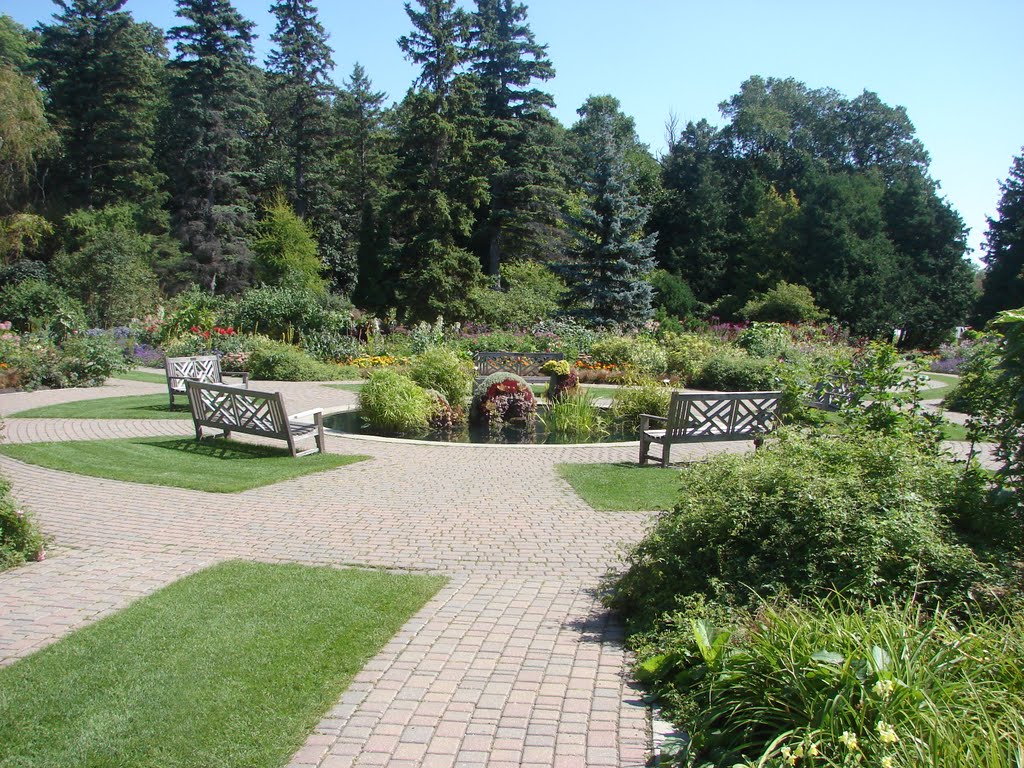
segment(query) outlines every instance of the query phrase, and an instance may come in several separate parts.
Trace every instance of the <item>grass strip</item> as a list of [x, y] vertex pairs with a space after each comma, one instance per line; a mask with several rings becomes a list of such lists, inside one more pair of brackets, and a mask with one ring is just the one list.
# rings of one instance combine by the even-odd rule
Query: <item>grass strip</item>
[[285, 764], [363, 666], [444, 583], [443, 577], [286, 565], [228, 562], [194, 574], [0, 671], [0, 767], [13, 768], [132, 766], [136, 768], [277, 768]]
[[599, 511], [645, 511], [664, 510], [673, 506], [680, 494], [680, 470], [671, 468], [645, 467], [630, 463], [612, 464], [561, 464], [556, 467], [560, 475], [588, 505]]
[[162, 373], [132, 370], [116, 375], [114, 379], [150, 383], [154, 383], [161, 384], [166, 386], [167, 382], [166, 374]]
[[170, 410], [168, 394], [155, 394], [89, 399], [38, 407], [11, 414], [6, 418], [83, 418], [106, 419], [187, 419], [192, 418], [185, 397], [179, 398], [174, 410]]
[[287, 449], [215, 438], [199, 442], [192, 438], [151, 437], [108, 440], [71, 441], [53, 443], [1, 444], [0, 452], [20, 461], [68, 472], [102, 478], [220, 493], [233, 493], [268, 485], [364, 460], [367, 456], [320, 453], [298, 458], [291, 457]]

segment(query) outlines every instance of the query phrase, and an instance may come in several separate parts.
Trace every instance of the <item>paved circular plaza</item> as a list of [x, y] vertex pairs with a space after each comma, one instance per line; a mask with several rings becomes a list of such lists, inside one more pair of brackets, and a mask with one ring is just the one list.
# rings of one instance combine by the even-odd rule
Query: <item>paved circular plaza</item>
[[[241, 493], [215, 494], [108, 480], [44, 469], [0, 456], [0, 472], [11, 479], [17, 499], [34, 512], [51, 543], [46, 560], [0, 574], [0, 664], [13, 661], [188, 574], [228, 558], [438, 572], [451, 580], [367, 665], [294, 756], [290, 766], [644, 766], [649, 742], [646, 710], [638, 690], [630, 684], [621, 628], [602, 608], [597, 593], [603, 575], [620, 566], [623, 548], [639, 539], [652, 519], [649, 513], [610, 513], [591, 510], [555, 472], [558, 463], [636, 461], [637, 446], [505, 446], [431, 445], [330, 436], [328, 451], [370, 455], [372, 460]], [[130, 420], [7, 419], [5, 438], [11, 442], [47, 441], [192, 434], [191, 420]], [[0, 416], [47, 404], [88, 398], [166, 392], [160, 385], [118, 381], [103, 387], [0, 395]], [[356, 395], [318, 384], [265, 382], [258, 388], [283, 390], [291, 411], [353, 404]], [[745, 443], [689, 447], [694, 459], [713, 451], [745, 449]]]

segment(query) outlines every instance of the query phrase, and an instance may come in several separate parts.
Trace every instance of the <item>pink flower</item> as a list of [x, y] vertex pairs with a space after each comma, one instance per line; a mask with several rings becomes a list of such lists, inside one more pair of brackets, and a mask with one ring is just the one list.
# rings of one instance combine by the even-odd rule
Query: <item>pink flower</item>
[[40, 548], [35, 559], [39, 562], [44, 561], [46, 556], [44, 547], [40, 547]]

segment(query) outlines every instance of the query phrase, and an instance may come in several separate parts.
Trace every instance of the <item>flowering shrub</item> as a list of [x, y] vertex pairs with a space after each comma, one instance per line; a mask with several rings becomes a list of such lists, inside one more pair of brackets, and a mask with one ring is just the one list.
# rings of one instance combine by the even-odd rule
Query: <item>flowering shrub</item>
[[41, 560], [45, 558], [44, 540], [33, 520], [31, 514], [19, 506], [10, 495], [10, 483], [0, 476], [0, 571], [33, 560]]
[[736, 345], [747, 351], [752, 357], [763, 358], [778, 358], [784, 355], [791, 345], [790, 335], [786, 328], [778, 323], [763, 322], [754, 322], [751, 326], [742, 331], [736, 339]]
[[536, 416], [537, 402], [528, 383], [520, 377], [510, 373], [498, 372], [482, 380], [475, 393], [470, 417], [493, 428], [508, 424], [531, 424]]
[[35, 389], [39, 387], [57, 388], [99, 385], [112, 374], [124, 369], [125, 365], [121, 347], [108, 336], [70, 335], [58, 344], [45, 334], [15, 334], [5, 331], [0, 336], [0, 388]]

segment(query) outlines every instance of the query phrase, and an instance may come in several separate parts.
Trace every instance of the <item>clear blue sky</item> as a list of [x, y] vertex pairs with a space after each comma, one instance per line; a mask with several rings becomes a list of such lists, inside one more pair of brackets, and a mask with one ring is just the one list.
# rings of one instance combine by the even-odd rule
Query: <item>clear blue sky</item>
[[[589, 95], [608, 93], [619, 98], [626, 113], [634, 117], [640, 136], [656, 154], [664, 150], [664, 122], [671, 111], [684, 121], [704, 118], [719, 123], [717, 104], [737, 92], [742, 81], [752, 75], [795, 77], [811, 87], [831, 87], [849, 96], [871, 89], [886, 103], [905, 107], [932, 159], [931, 172], [971, 230], [970, 244], [978, 249], [986, 227], [985, 216], [995, 215], [1000, 183], [1024, 143], [1024, 2], [1020, 0], [847, 0], [734, 0], [718, 3], [685, 0], [528, 0], [530, 23], [539, 43], [547, 45], [558, 76], [546, 85], [557, 100], [556, 115], [567, 125], [575, 120], [575, 111]], [[377, 86], [399, 100], [417, 72], [402, 57], [395, 41], [411, 29], [400, 0], [336, 0], [320, 3], [320, 17], [331, 37], [339, 82], [358, 60]], [[273, 25], [268, 0], [235, 0], [240, 12], [257, 23], [259, 59], [265, 58]], [[0, 10], [28, 27], [50, 19], [54, 6], [46, 1], [0, 0]], [[173, 0], [128, 0], [126, 8], [165, 29], [175, 24]]]

